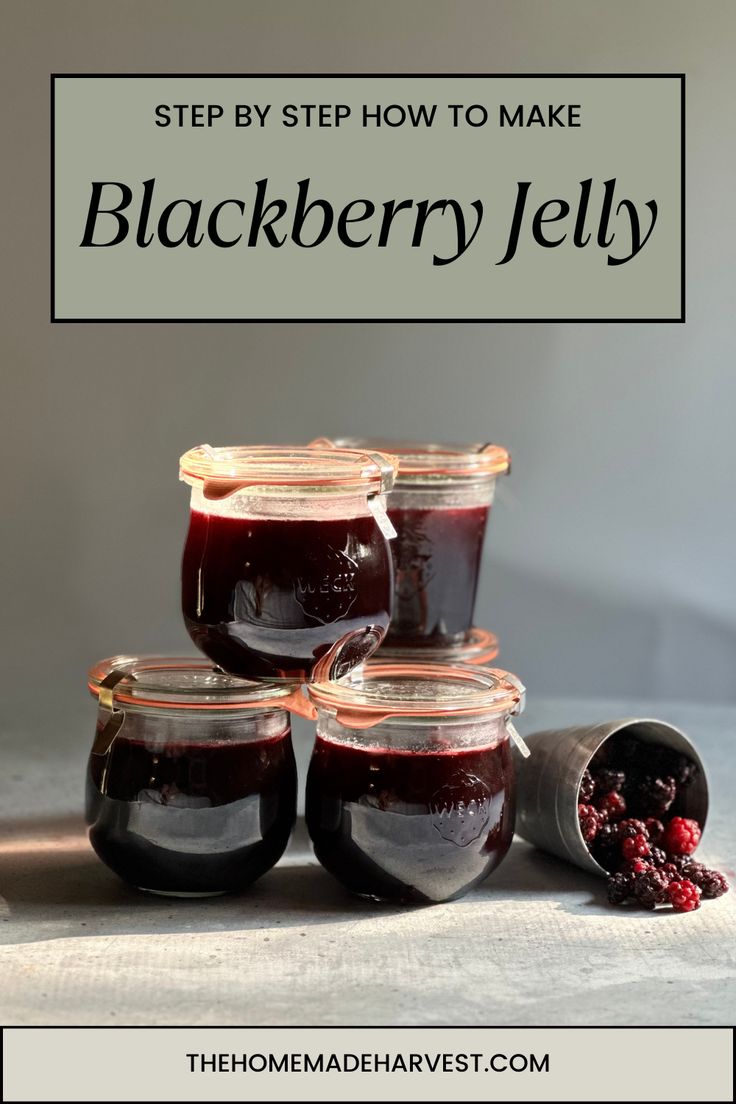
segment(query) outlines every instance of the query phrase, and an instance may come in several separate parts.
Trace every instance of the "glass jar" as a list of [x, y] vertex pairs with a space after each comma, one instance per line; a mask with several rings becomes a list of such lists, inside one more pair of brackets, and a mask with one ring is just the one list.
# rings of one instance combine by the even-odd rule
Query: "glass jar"
[[353, 450], [258, 447], [214, 448], [199, 446], [181, 457], [180, 478], [191, 485], [191, 516], [182, 565], [183, 613], [188, 630], [195, 644], [221, 668], [240, 677], [306, 681], [339, 677], [369, 656], [381, 643], [389, 624], [393, 586], [391, 555], [387, 538], [392, 532], [384, 511], [384, 496], [392, 485], [398, 461], [384, 454]]
[[[494, 661], [499, 653], [499, 644], [497, 635], [483, 628], [473, 627], [468, 632], [466, 640], [462, 643], [443, 647], [425, 648], [421, 654], [421, 658], [429, 662], [481, 666], [486, 666]], [[396, 647], [387, 641], [381, 647], [378, 652], [369, 662], [411, 662], [417, 659], [417, 647]]]
[[314, 714], [302, 693], [284, 686], [243, 682], [217, 671], [203, 658], [117, 656], [98, 663], [89, 673], [88, 687], [99, 700], [96, 733], [86, 775], [86, 815], [90, 841], [98, 856], [122, 879], [140, 889], [171, 896], [204, 896], [242, 889], [271, 868], [283, 854], [295, 821], [297, 781], [289, 710]]
[[[386, 644], [393, 648], [445, 648], [466, 642], [472, 627], [483, 543], [498, 474], [509, 472], [510, 462], [508, 451], [499, 445], [461, 444], [453, 445], [343, 438], [333, 443], [337, 447], [385, 448], [399, 459], [399, 470], [388, 504], [388, 515], [398, 535], [392, 544], [395, 573], [394, 607]], [[312, 445], [333, 444], [321, 438]]]
[[509, 737], [511, 715], [522, 710], [524, 687], [509, 673], [474, 667], [433, 664], [384, 664], [374, 661], [341, 682], [313, 684], [308, 690], [317, 710], [317, 736], [307, 778], [306, 821], [317, 857], [324, 867], [352, 891], [367, 898], [405, 902], [438, 902], [460, 897], [484, 879], [504, 858], [513, 837], [515, 809], [514, 774]]

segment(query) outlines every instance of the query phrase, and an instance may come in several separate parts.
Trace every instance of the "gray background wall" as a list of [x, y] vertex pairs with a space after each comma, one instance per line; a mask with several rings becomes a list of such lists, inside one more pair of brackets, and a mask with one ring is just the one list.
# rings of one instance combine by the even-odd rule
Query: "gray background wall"
[[[533, 694], [736, 700], [736, 587], [734, 583], [736, 416], [733, 199], [736, 5], [730, 2], [545, 0], [369, 3], [4, 1], [0, 69], [3, 155], [0, 454], [3, 709], [37, 711], [81, 700], [88, 662], [115, 651], [174, 649], [187, 645], [178, 610], [178, 564], [187, 518], [187, 493], [177, 481], [177, 457], [193, 443], [271, 442], [340, 433], [499, 440], [513, 450], [514, 474], [501, 484], [483, 568], [478, 621], [501, 635], [503, 664], [523, 677]], [[686, 71], [688, 75], [688, 323], [682, 325], [48, 325], [48, 72], [106, 71]]]

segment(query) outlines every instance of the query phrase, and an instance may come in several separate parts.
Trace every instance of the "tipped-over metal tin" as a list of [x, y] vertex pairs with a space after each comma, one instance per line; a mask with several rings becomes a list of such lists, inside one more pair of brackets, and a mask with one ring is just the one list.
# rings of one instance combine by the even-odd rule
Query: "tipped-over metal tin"
[[583, 773], [600, 747], [614, 734], [628, 731], [643, 741], [670, 748], [691, 758], [698, 768], [696, 777], [683, 793], [683, 815], [695, 819], [704, 827], [708, 809], [708, 790], [703, 763], [688, 737], [672, 725], [655, 719], [627, 718], [591, 725], [536, 732], [524, 738], [532, 754], [526, 759], [517, 759], [517, 834], [538, 847], [599, 876], [609, 874], [590, 853], [581, 832], [578, 820], [578, 794]]

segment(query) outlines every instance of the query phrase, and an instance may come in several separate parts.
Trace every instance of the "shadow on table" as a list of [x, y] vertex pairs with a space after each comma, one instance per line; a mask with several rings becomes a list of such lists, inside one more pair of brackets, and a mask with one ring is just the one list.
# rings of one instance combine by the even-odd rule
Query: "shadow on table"
[[[192, 900], [152, 896], [129, 887], [104, 866], [91, 850], [81, 816], [66, 816], [61, 818], [0, 822], [0, 945], [69, 937], [196, 932], [244, 931], [345, 921], [358, 922], [406, 913], [408, 908], [361, 900], [350, 894], [320, 867], [312, 853], [303, 818], [298, 821], [294, 836], [280, 864], [241, 894]], [[491, 904], [493, 899], [556, 900], [559, 908], [569, 913], [608, 916], [604, 881], [516, 839], [504, 863], [464, 901]]]
[[240, 894], [191, 900], [150, 895], [127, 886], [99, 861], [88, 842], [85, 827], [78, 815], [43, 820], [0, 822], [0, 945], [69, 937], [129, 934], [237, 931], [333, 922], [339, 919], [353, 922], [406, 910], [359, 899], [348, 893], [319, 866], [311, 851], [304, 821], [300, 819], [282, 863]]
[[591, 905], [599, 905], [608, 911], [605, 880], [588, 873], [548, 853], [539, 850], [522, 840], [516, 838], [504, 863], [474, 892], [477, 898], [486, 900], [495, 895], [507, 899], [517, 898], [527, 900], [557, 900], [560, 908], [571, 913], [590, 912]]

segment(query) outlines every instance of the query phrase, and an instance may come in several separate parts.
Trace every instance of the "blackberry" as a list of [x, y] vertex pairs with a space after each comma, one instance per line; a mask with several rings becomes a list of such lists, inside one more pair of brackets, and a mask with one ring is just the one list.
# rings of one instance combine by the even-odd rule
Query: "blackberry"
[[646, 775], [638, 783], [635, 788], [635, 800], [638, 807], [651, 816], [659, 816], [667, 812], [673, 803], [677, 794], [677, 784], [674, 777], [670, 776], [663, 777]]
[[620, 869], [620, 873], [637, 874], [642, 873], [653, 869], [652, 865], [647, 858], [638, 857], [634, 858], [625, 860]]
[[596, 844], [602, 849], [613, 851], [616, 848], [618, 839], [616, 825], [608, 822], [603, 822], [600, 827], [597, 835]]
[[636, 858], [642, 858], [649, 855], [650, 851], [650, 847], [646, 836], [642, 834], [638, 834], [632, 837], [628, 837], [623, 840], [621, 846], [621, 850], [624, 858], [628, 860], [632, 860]]
[[646, 830], [647, 830], [650, 842], [656, 845], [660, 842], [664, 833], [664, 826], [661, 820], [649, 816], [645, 821]]
[[609, 792], [620, 792], [626, 782], [626, 777], [623, 771], [608, 767], [604, 767], [596, 772], [594, 779], [595, 785], [600, 793]]
[[596, 808], [607, 815], [609, 819], [614, 820], [624, 817], [626, 813], [626, 803], [623, 795], [615, 791], [611, 791], [598, 798], [596, 802]]
[[669, 881], [664, 874], [656, 870], [650, 870], [639, 874], [634, 877], [634, 895], [637, 902], [647, 909], [654, 909], [656, 905], [666, 903], [668, 896]]
[[725, 876], [721, 873], [714, 870], [706, 869], [702, 875], [699, 883], [695, 883], [701, 889], [703, 898], [708, 899], [715, 899], [726, 893], [730, 888], [729, 883]]
[[614, 904], [622, 904], [632, 896], [634, 887], [634, 876], [628, 873], [617, 873], [607, 879], [607, 895], [609, 903]]
[[673, 753], [668, 766], [668, 771], [675, 779], [678, 785], [682, 787], [686, 787], [690, 785], [698, 773], [698, 768], [695, 762], [688, 757], [684, 755]]
[[628, 838], [633, 838], [638, 835], [642, 835], [648, 839], [648, 830], [645, 823], [641, 820], [633, 818], [628, 818], [618, 822], [616, 826], [617, 839], [621, 842]]
[[664, 848], [672, 855], [689, 855], [694, 851], [700, 842], [701, 834], [701, 828], [696, 820], [680, 817], [673, 817], [666, 826], [663, 841]]
[[700, 887], [702, 876], [706, 873], [707, 869], [704, 864], [694, 859], [690, 855], [684, 856], [677, 856], [672, 863], [679, 872], [681, 878], [691, 881]]
[[676, 866], [672, 863], [666, 861], [662, 866], [658, 867], [659, 871], [667, 877], [668, 881], [678, 880], [681, 876]]
[[650, 845], [649, 860], [653, 866], [660, 868], [667, 863], [667, 856], [665, 851], [658, 847], [654, 847]]
[[[700, 907], [701, 889], [689, 880], [684, 880], [670, 882], [667, 889], [668, 898], [675, 911], [684, 912], [692, 911]], [[645, 874], [638, 877], [645, 877]]]
[[581, 832], [586, 843], [591, 843], [596, 837], [601, 823], [599, 815], [597, 811], [592, 805], [584, 804], [578, 804], [578, 818]]
[[583, 773], [579, 789], [579, 802], [583, 804], [588, 804], [591, 802], [595, 792], [595, 781], [590, 771], [586, 769]]

